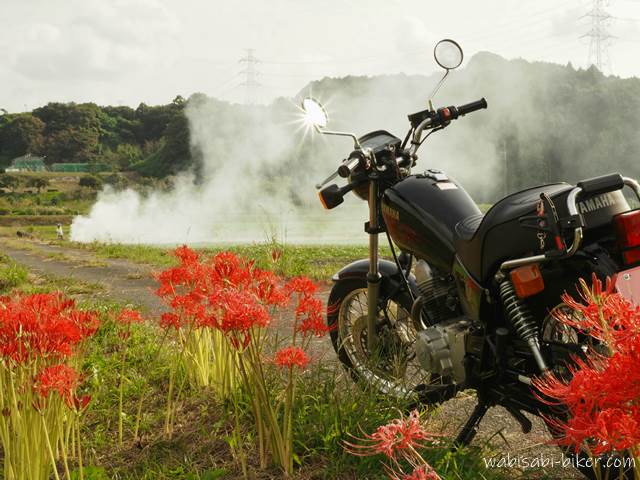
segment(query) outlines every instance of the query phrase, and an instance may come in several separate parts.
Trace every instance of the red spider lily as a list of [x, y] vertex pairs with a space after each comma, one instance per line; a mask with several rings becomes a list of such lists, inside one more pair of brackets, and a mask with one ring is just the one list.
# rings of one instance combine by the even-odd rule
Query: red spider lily
[[582, 278], [579, 282], [579, 296], [581, 301], [577, 301], [566, 293], [562, 296], [562, 301], [572, 310], [570, 315], [561, 310], [554, 312], [554, 316], [562, 323], [584, 332], [600, 341], [605, 342], [612, 351], [620, 348], [624, 348], [625, 340], [630, 339], [640, 334], [640, 307], [633, 305], [620, 294], [614, 291], [614, 286], [611, 279], [607, 278], [604, 289], [602, 281], [593, 274], [592, 279], [592, 287], [589, 287]]
[[73, 408], [74, 408], [76, 412], [80, 412], [86, 409], [89, 404], [91, 400], [91, 396], [89, 395], [84, 395], [82, 396], [74, 396], [72, 400], [73, 400]]
[[323, 305], [322, 301], [318, 298], [305, 296], [302, 296], [299, 300], [295, 313], [298, 321], [297, 330], [306, 336], [312, 334], [318, 336], [323, 336], [333, 328], [327, 326], [322, 315]]
[[281, 249], [274, 248], [271, 252], [271, 256], [273, 263], [277, 263], [280, 259], [282, 256], [282, 251]]
[[296, 366], [301, 369], [304, 369], [310, 361], [310, 359], [304, 350], [300, 347], [290, 346], [277, 351], [274, 358], [274, 363], [279, 366], [283, 367], [292, 368]]
[[161, 314], [160, 320], [160, 324], [161, 328], [166, 329], [173, 328], [177, 330], [181, 328], [182, 324], [181, 320], [179, 316], [173, 313], [167, 312]]
[[122, 309], [117, 318], [118, 322], [124, 325], [129, 325], [133, 323], [140, 323], [144, 320], [139, 312], [134, 310], [126, 309]]
[[17, 362], [23, 362], [33, 358], [52, 356], [65, 357], [71, 355], [75, 347], [83, 340], [95, 332], [99, 323], [97, 317], [94, 313], [76, 311], [74, 302], [65, 298], [58, 293], [23, 296], [19, 296], [13, 299], [5, 299], [1, 305], [0, 312], [0, 355], [10, 358]]
[[595, 455], [635, 448], [640, 444], [640, 373], [637, 367], [640, 361], [640, 310], [612, 290], [612, 282], [608, 279], [605, 287], [594, 275], [591, 289], [581, 279], [580, 286], [582, 303], [575, 301], [565, 293], [563, 300], [575, 314], [556, 315], [559, 321], [590, 334], [604, 343], [609, 350], [608, 356], [591, 353], [586, 360], [574, 359], [573, 365], [569, 368], [570, 380], [561, 379], [551, 373], [535, 380], [533, 386], [545, 397], [541, 399], [547, 403], [567, 406], [568, 417], [566, 421], [546, 419], [562, 435], [556, 442], [562, 445], [572, 446], [577, 450], [586, 447]]
[[36, 377], [34, 387], [38, 394], [47, 399], [51, 392], [57, 392], [60, 396], [70, 407], [73, 406], [74, 393], [79, 383], [79, 376], [77, 371], [73, 368], [63, 364], [59, 364], [44, 368]]
[[214, 273], [213, 278], [235, 286], [246, 286], [252, 279], [251, 271], [253, 266], [253, 262], [248, 262], [238, 257], [234, 254], [230, 252], [220, 252], [214, 256], [211, 263], [213, 268]]
[[287, 304], [289, 300], [288, 296], [284, 289], [280, 288], [279, 284], [280, 280], [273, 272], [256, 269], [253, 272], [254, 289], [259, 299], [265, 304], [273, 306], [283, 306]]
[[409, 449], [424, 448], [424, 441], [432, 441], [439, 435], [428, 432], [421, 423], [418, 410], [414, 410], [406, 417], [392, 420], [390, 423], [379, 427], [373, 434], [366, 434], [361, 440], [361, 444], [346, 443], [349, 452], [355, 455], [364, 456], [369, 456], [378, 454], [382, 454], [391, 459], [395, 459], [399, 452]]
[[441, 480], [440, 477], [430, 465], [425, 464], [415, 468], [411, 473], [407, 474], [402, 473], [398, 474], [390, 472], [390, 476], [391, 480]]
[[249, 292], [233, 290], [225, 290], [217, 297], [214, 305], [219, 306], [223, 311], [222, 317], [218, 325], [221, 330], [227, 332], [245, 332], [255, 327], [261, 328], [269, 325], [271, 319], [269, 313], [265, 307], [257, 301], [256, 297]]
[[174, 255], [180, 260], [182, 264], [191, 264], [197, 262], [199, 259], [199, 254], [185, 245], [182, 245], [174, 250]]
[[317, 285], [308, 278], [300, 276], [302, 277], [296, 277], [292, 279], [286, 284], [285, 288], [289, 294], [296, 293], [308, 296], [315, 294], [317, 290]]

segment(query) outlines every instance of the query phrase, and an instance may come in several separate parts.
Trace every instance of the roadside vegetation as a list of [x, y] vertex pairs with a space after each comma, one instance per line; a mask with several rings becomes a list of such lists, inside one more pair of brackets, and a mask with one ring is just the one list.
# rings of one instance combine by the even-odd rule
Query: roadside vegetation
[[[268, 452], [262, 465], [250, 390], [243, 387], [236, 391], [232, 400], [221, 397], [214, 386], [203, 386], [189, 380], [189, 364], [176, 359], [181, 350], [174, 330], [164, 330], [158, 318], [149, 317], [141, 321], [126, 321], [123, 312], [135, 312], [135, 306], [97, 300], [90, 287], [70, 280], [41, 278], [3, 257], [0, 261], [0, 293], [16, 300], [19, 296], [62, 291], [67, 298], [75, 298], [77, 310], [94, 312], [101, 326], [85, 341], [80, 364], [73, 364], [84, 381], [73, 391], [77, 398], [92, 396], [80, 418], [82, 463], [68, 444], [67, 468], [60, 457], [57, 462], [59, 478], [71, 477], [98, 480], [110, 478], [135, 479], [193, 479], [242, 478], [283, 479], [282, 468]], [[375, 394], [361, 385], [354, 385], [338, 364], [311, 348], [303, 368], [293, 367], [304, 387], [297, 390], [290, 403], [292, 479], [388, 479], [382, 465], [384, 455], [369, 457], [354, 456], [345, 446], [345, 442], [362, 436], [363, 432], [372, 432], [408, 411], [408, 405]], [[482, 445], [460, 451], [453, 451], [447, 436], [438, 439], [437, 447], [424, 450], [423, 457], [443, 479], [503, 479], [500, 469], [486, 471], [481, 456], [491, 454], [491, 446]], [[279, 334], [267, 337], [264, 354], [271, 355], [292, 340]], [[277, 389], [280, 367], [268, 363], [262, 364], [270, 373], [267, 378], [269, 388]], [[166, 431], [167, 394], [172, 398], [170, 435]], [[424, 410], [425, 428], [440, 428], [427, 426], [430, 411]]]
[[[82, 473], [78, 459], [70, 455], [67, 460], [70, 477], [97, 480], [111, 478], [134, 479], [194, 479], [243, 478], [243, 467], [238, 456], [240, 441], [249, 478], [274, 479], [283, 477], [282, 470], [270, 460], [260, 466], [258, 440], [255, 434], [249, 391], [242, 390], [235, 399], [236, 406], [220, 398], [213, 387], [203, 387], [188, 381], [188, 364], [175, 361], [180, 345], [166, 339], [167, 331], [160, 328], [157, 318], [147, 318], [142, 322], [131, 322], [124, 331], [120, 315], [136, 307], [97, 300], [90, 287], [73, 281], [38, 277], [5, 257], [0, 257], [0, 294], [16, 298], [20, 295], [61, 291], [65, 295], [76, 299], [77, 309], [95, 312], [101, 325], [87, 341], [79, 368], [85, 380], [78, 388], [77, 396], [91, 395], [91, 400], [81, 417]], [[397, 417], [408, 406], [374, 394], [362, 386], [355, 386], [334, 360], [310, 352], [310, 364], [298, 373], [304, 385], [291, 404], [293, 478], [304, 479], [364, 478], [373, 479], [387, 478], [379, 456], [366, 458], [355, 456], [345, 449], [344, 441], [374, 430]], [[443, 479], [500, 479], [499, 471], [485, 471], [480, 455], [491, 453], [486, 447], [451, 451], [444, 437], [438, 448], [425, 450], [424, 457]], [[180, 386], [173, 402], [171, 435], [166, 434], [166, 398], [171, 385]], [[122, 444], [119, 443], [118, 417], [122, 418]], [[65, 478], [63, 462], [58, 460], [59, 476]]]

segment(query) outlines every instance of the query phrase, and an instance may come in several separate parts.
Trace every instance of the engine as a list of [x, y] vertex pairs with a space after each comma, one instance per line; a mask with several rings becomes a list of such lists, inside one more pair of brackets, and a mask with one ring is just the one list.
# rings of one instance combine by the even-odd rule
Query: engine
[[429, 266], [424, 260], [419, 260], [415, 266], [415, 276], [420, 295], [413, 305], [412, 312], [413, 319], [420, 317], [425, 328], [418, 332], [415, 347], [416, 355], [422, 367], [431, 373], [442, 376], [446, 382], [464, 383], [465, 377], [464, 361], [466, 337], [471, 327], [471, 322], [464, 317], [460, 316], [456, 289], [452, 279], [440, 274]]
[[463, 317], [457, 317], [427, 328], [419, 332], [414, 346], [417, 358], [423, 368], [427, 371], [443, 377], [446, 383], [453, 383], [462, 384], [465, 380], [465, 372], [464, 363], [466, 338], [472, 323]]

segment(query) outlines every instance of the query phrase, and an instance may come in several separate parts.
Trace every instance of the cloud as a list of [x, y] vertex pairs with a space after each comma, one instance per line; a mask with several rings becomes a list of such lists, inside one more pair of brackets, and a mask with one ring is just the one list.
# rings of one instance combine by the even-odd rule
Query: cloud
[[21, 41], [15, 44], [11, 57], [11, 64], [16, 72], [35, 82], [68, 81], [110, 81], [115, 77], [125, 75], [129, 72], [151, 67], [171, 52], [170, 46], [179, 32], [179, 23], [158, 0], [144, 0], [101, 2], [93, 1], [73, 2], [75, 8], [68, 10], [74, 13], [61, 18], [53, 16], [27, 23], [20, 33]]

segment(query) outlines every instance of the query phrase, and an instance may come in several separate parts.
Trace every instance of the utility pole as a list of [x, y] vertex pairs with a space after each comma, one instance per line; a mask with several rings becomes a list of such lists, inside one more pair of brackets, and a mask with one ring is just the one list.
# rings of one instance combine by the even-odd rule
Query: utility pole
[[244, 82], [239, 85], [245, 87], [246, 96], [245, 101], [246, 104], [251, 105], [256, 103], [257, 91], [260, 84], [257, 80], [259, 73], [256, 68], [260, 61], [255, 56], [255, 49], [246, 49], [246, 56], [240, 59], [240, 63], [245, 64], [245, 69], [240, 72], [244, 77]]
[[587, 17], [591, 17], [591, 23], [590, 30], [579, 38], [590, 38], [589, 49], [588, 65], [593, 65], [597, 67], [600, 72], [610, 69], [610, 61], [608, 51], [609, 46], [613, 37], [608, 30], [612, 17], [604, 8], [609, 5], [609, 0], [593, 0], [593, 4], [591, 10], [581, 18]]

